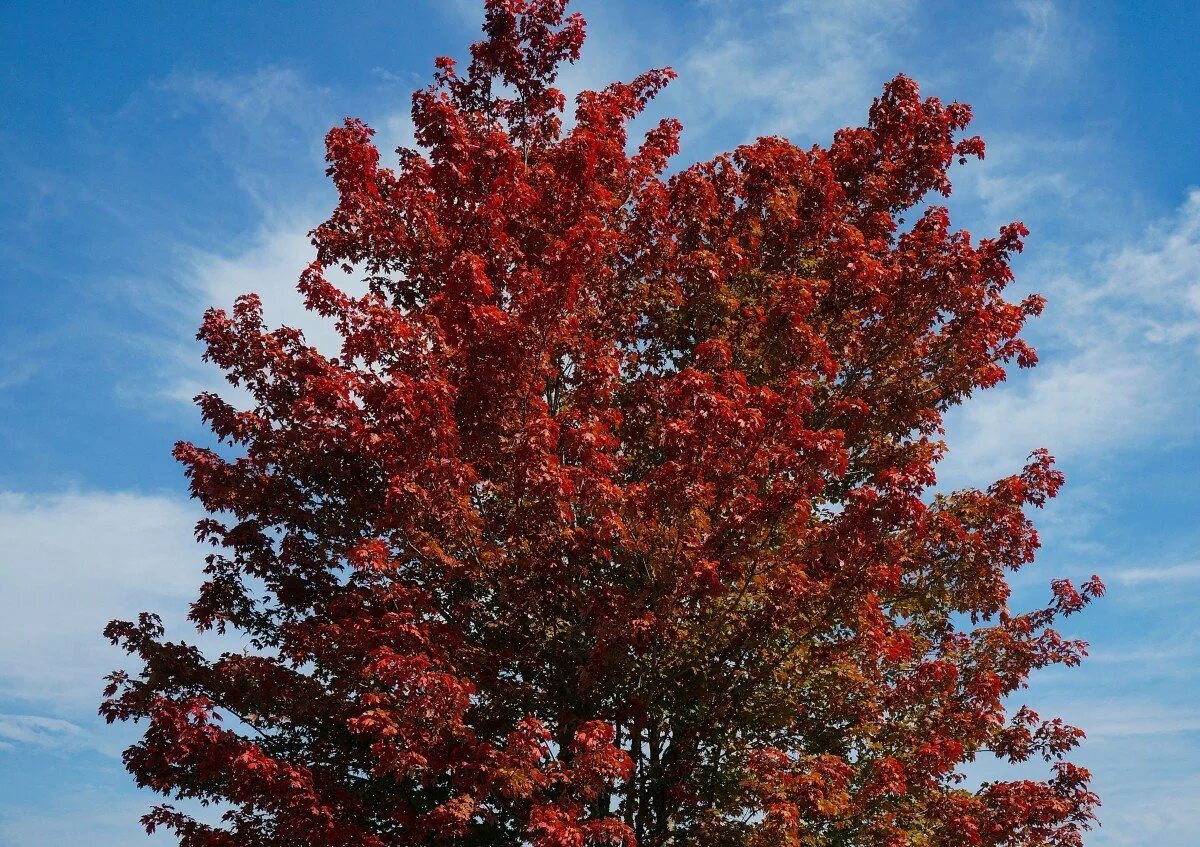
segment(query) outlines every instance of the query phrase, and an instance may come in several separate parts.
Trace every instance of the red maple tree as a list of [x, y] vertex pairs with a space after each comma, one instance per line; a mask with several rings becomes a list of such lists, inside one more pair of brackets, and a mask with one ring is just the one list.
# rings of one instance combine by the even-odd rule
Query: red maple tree
[[[143, 822], [175, 831], [184, 847], [204, 845], [764, 846], [787, 845], [1079, 845], [1097, 804], [1085, 771], [1063, 759], [1083, 732], [1005, 703], [1037, 667], [1077, 663], [1086, 650], [1051, 627], [1104, 589], [1056, 581], [1047, 608], [1010, 612], [1008, 575], [1033, 559], [1038, 537], [1023, 511], [1053, 496], [1063, 480], [1046, 453], [987, 489], [932, 495], [944, 411], [1037, 358], [1018, 333], [1043, 300], [1005, 301], [1011, 259], [1027, 231], [1017, 222], [976, 243], [925, 197], [950, 192], [949, 165], [984, 153], [979, 137], [962, 138], [971, 109], [926, 97], [903, 75], [887, 83], [863, 128], [841, 130], [824, 150], [769, 137], [666, 176], [682, 127], [664, 119], [629, 153], [626, 126], [674, 75], [668, 68], [578, 96], [573, 126], [564, 129], [556, 68], [579, 57], [585, 24], [559, 0], [488, 0], [484, 32], [465, 71], [439, 58], [434, 84], [413, 96], [417, 150], [384, 169], [370, 129], [354, 119], [328, 133], [328, 171], [341, 197], [330, 219], [311, 233], [317, 256], [298, 283], [310, 309], [336, 322], [343, 346], [330, 358], [291, 328], [266, 329], [256, 295], [204, 316], [206, 355], [254, 398], [248, 411], [205, 393], [197, 401], [226, 453], [182, 442], [175, 451], [208, 515], [197, 531], [213, 550], [190, 618], [200, 630], [239, 631], [253, 648], [209, 658], [192, 645], [168, 641], [156, 616], [111, 624], [106, 633], [144, 664], [139, 674], [114, 673], [102, 714], [146, 724], [124, 761], [142, 787], [219, 806], [224, 818], [204, 822], [164, 804]], [[1051, 762], [1046, 780], [969, 784], [961, 767], [981, 754]], [[352, 298], [325, 278], [336, 265], [365, 274], [370, 293]]]

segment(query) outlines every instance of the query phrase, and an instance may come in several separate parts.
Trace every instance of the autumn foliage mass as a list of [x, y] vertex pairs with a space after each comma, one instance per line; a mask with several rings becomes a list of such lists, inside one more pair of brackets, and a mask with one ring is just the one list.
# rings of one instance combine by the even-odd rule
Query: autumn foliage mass
[[[631, 142], [626, 127], [675, 75], [667, 68], [579, 95], [568, 123], [555, 71], [579, 57], [585, 23], [559, 0], [487, 0], [484, 34], [464, 66], [439, 58], [433, 84], [413, 96], [416, 147], [385, 168], [368, 127], [352, 118], [327, 134], [328, 171], [340, 197], [329, 219], [311, 232], [316, 256], [298, 280], [309, 309], [336, 323], [343, 346], [318, 352], [293, 328], [267, 329], [255, 294], [206, 314], [200, 334], [210, 359], [252, 400], [239, 407], [206, 392], [197, 401], [217, 441], [175, 449], [207, 516], [196, 530], [209, 549], [206, 577], [189, 615], [197, 628], [238, 634], [246, 648], [215, 656], [167, 637], [153, 614], [107, 628], [139, 667], [112, 675], [102, 714], [142, 727], [124, 761], [138, 782], [169, 797], [144, 823], [174, 832], [183, 846], [723, 847], [1079, 845], [1097, 804], [1086, 770], [1065, 760], [1083, 732], [1013, 704], [1034, 669], [1079, 662], [1086, 648], [1053, 628], [1104, 589], [1055, 581], [1046, 608], [1010, 610], [1010, 575], [1032, 560], [1039, 541], [1026, 512], [1053, 497], [1063, 480], [1045, 452], [986, 489], [933, 494], [945, 411], [1037, 359], [1019, 333], [1043, 301], [1004, 299], [1025, 230], [1018, 222], [976, 242], [930, 200], [949, 193], [951, 163], [984, 155], [967, 106], [926, 97], [903, 75], [886, 84], [864, 127], [839, 131], [826, 149], [765, 137], [701, 164], [674, 166], [682, 126], [667, 118]], [[963, 768], [976, 759], [1045, 760], [1039, 780], [969, 781]], [[367, 279], [369, 294], [353, 297], [327, 279], [341, 266]]]

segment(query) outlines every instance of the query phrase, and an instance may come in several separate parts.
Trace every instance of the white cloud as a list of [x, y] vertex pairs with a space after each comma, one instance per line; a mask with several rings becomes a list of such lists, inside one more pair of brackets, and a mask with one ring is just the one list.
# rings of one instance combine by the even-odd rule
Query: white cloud
[[[134, 616], [143, 609], [181, 613], [186, 599], [201, 580], [202, 553], [191, 538], [197, 511], [183, 500], [162, 496], [99, 492], [77, 492], [42, 496], [0, 493], [0, 578], [5, 588], [0, 594], [0, 687], [8, 701], [26, 704], [56, 716], [94, 714], [104, 684], [102, 678], [126, 658], [109, 646], [100, 633], [109, 619]], [[24, 725], [25, 731], [43, 735], [63, 726], [34, 716]]]
[[[965, 200], [968, 207], [955, 215], [960, 218], [966, 212], [973, 231], [992, 233], [1005, 224], [1050, 210], [1053, 214], [1051, 224], [1078, 216], [1086, 209], [1089, 222], [1110, 223], [1096, 211], [1112, 202], [1100, 189], [1076, 178], [1079, 162], [1104, 157], [1103, 145], [1098, 139], [1065, 135], [1041, 136], [987, 129], [985, 114], [984, 127], [979, 129], [988, 144], [985, 160], [972, 162], [953, 171], [956, 201]], [[1039, 235], [1040, 227], [1034, 224], [1030, 252], [1036, 253], [1052, 248]]]
[[948, 425], [951, 450], [938, 475], [951, 484], [984, 484], [1020, 469], [1031, 450], [1046, 446], [1059, 460], [1098, 453], [1133, 441], [1143, 432], [1147, 419], [1161, 419], [1170, 407], [1166, 385], [1152, 362], [1126, 352], [1085, 350], [1070, 358], [1044, 364], [1018, 386], [1005, 386], [980, 394], [952, 413]]
[[0, 354], [0, 392], [2, 392], [25, 385], [37, 374], [41, 366], [39, 362], [32, 361], [24, 356], [19, 357]]
[[[231, 388], [218, 369], [202, 361], [203, 348], [194, 338], [204, 311], [212, 306], [229, 311], [238, 297], [252, 292], [262, 299], [264, 324], [270, 329], [285, 325], [302, 330], [307, 343], [329, 357], [339, 355], [342, 339], [332, 321], [307, 310], [296, 285], [302, 272], [316, 256], [307, 233], [324, 219], [324, 215], [312, 209], [307, 214], [299, 210], [279, 218], [269, 217], [240, 249], [224, 252], [179, 245], [174, 286], [152, 285], [147, 279], [129, 282], [130, 295], [156, 329], [130, 341], [140, 347], [152, 370], [125, 380], [119, 387], [120, 394], [153, 412], [161, 412], [163, 398], [189, 404], [200, 391], [214, 391], [235, 404], [246, 402], [245, 392]], [[361, 295], [366, 289], [358, 276], [333, 268], [326, 276], [352, 294]]]
[[[1192, 192], [1181, 210], [1130, 243], [1105, 250], [1100, 259], [1072, 256], [1083, 269], [1049, 279], [1050, 313], [1038, 324], [1056, 343], [1042, 368], [975, 398], [955, 416], [945, 477], [977, 484], [1015, 470], [1030, 448], [1045, 445], [1065, 459], [1093, 457], [1180, 428], [1195, 408], [1194, 350], [1200, 313], [1197, 272], [1200, 243], [1200, 192]], [[106, 621], [145, 609], [181, 612], [199, 580], [200, 553], [190, 539], [195, 509], [181, 498], [133, 493], [79, 492], [46, 496], [0, 494], [0, 687], [24, 714], [0, 717], [0, 745], [73, 746], [90, 725], [74, 716], [94, 713], [103, 674], [125, 662], [98, 634]], [[700, 5], [709, 31], [678, 59], [614, 14], [609, 29], [594, 22], [582, 64], [563, 73], [567, 91], [603, 84], [653, 65], [674, 63], [682, 75], [665, 98], [689, 128], [684, 140], [737, 141], [772, 132], [817, 139], [844, 123], [858, 124], [882, 82], [901, 69], [896, 46], [918, 6], [909, 0], [823, 4], [807, 0], [759, 5], [718, 0]], [[165, 359], [157, 388], [184, 399], [219, 383], [219, 373], [199, 366], [197, 347], [175, 341], [192, 336], [202, 308], [228, 305], [247, 290], [262, 295], [268, 324], [298, 325], [320, 349], [331, 354], [338, 341], [329, 324], [306, 313], [293, 286], [313, 253], [305, 234], [328, 213], [327, 201], [310, 202], [309, 186], [321, 182], [320, 137], [340, 113], [325, 114], [328, 93], [289, 69], [273, 68], [239, 78], [173, 77], [168, 87], [219, 116], [210, 130], [238, 182], [258, 202], [264, 223], [246, 240], [230, 248], [212, 248], [209, 231], [189, 240], [211, 246], [182, 250], [173, 289], [137, 292], [170, 330], [154, 341], [153, 353]], [[1200, 788], [1196, 780], [1157, 784], [1128, 775], [1129, 761], [1152, 760], [1200, 726], [1197, 711], [1155, 702], [1068, 701], [1045, 711], [1078, 723], [1113, 752], [1093, 768], [1114, 787], [1105, 795], [1108, 824], [1088, 845], [1188, 844], [1200, 825], [1193, 800]], [[1069, 151], [1048, 163], [1046, 149], [1025, 148], [1006, 162], [1003, 144], [994, 144], [974, 186], [986, 212], [1007, 222], [1006, 210], [1032, 203], [1090, 205], [1086, 182], [1074, 179]], [[143, 843], [134, 821], [145, 803], [119, 805], [108, 795], [81, 799], [73, 794], [46, 811], [3, 810], [0, 839], [22, 844]], [[1036, 0], [1018, 4], [1019, 25], [996, 36], [996, 61], [1022, 71], [1057, 67], [1073, 50], [1061, 6]], [[1196, 577], [1195, 564], [1107, 572], [1118, 584], [1162, 589]], [[411, 141], [411, 125], [405, 113], [380, 112], [377, 140], [383, 153]], [[1148, 663], [1164, 656], [1149, 649], [1107, 661]], [[478, 4], [454, 1], [474, 28], [480, 18]], [[1074, 677], [1072, 693], [1081, 693], [1085, 677]], [[1194, 762], [1171, 773], [1193, 773]]]
[[377, 128], [377, 133], [374, 140], [381, 153], [381, 163], [385, 166], [392, 166], [394, 158], [391, 154], [399, 147], [417, 149], [412, 118], [410, 112], [396, 112], [386, 116]]
[[1045, 717], [1060, 715], [1069, 723], [1085, 730], [1088, 738], [1070, 759], [1092, 770], [1094, 790], [1101, 796], [1101, 827], [1084, 840], [1091, 847], [1140, 847], [1144, 845], [1180, 845], [1193, 843], [1200, 816], [1193, 799], [1200, 784], [1195, 774], [1196, 733], [1200, 728], [1200, 711], [1190, 705], [1170, 704], [1170, 697], [1154, 690], [1114, 696], [1107, 692], [1121, 688], [1120, 673], [1112, 680], [1089, 675], [1089, 662], [1069, 675], [1075, 679], [1056, 695], [1035, 696], [1031, 705]]
[[980, 394], [952, 413], [948, 421], [951, 450], [941, 475], [952, 484], [981, 483], [1020, 467], [1022, 457], [1035, 447], [1046, 447], [1061, 459], [1086, 459], [1115, 449], [1154, 446], [1194, 434], [1200, 422], [1196, 340], [1200, 335], [1200, 190], [1192, 190], [1177, 213], [1152, 225], [1134, 242], [1110, 249], [1092, 261], [1080, 250], [1075, 257], [1085, 268], [1045, 280], [1051, 306], [1035, 328], [1050, 337], [1053, 354], [1031, 374], [1022, 374], [1011, 384]]
[[1126, 647], [1114, 648], [1102, 646], [1093, 646], [1087, 661], [1086, 667], [1093, 670], [1102, 665], [1122, 665], [1121, 673], [1142, 676], [1176, 677], [1186, 674], [1194, 675], [1200, 672], [1195, 660], [1200, 653], [1200, 634], [1193, 632], [1182, 634], [1168, 642], [1154, 642]]
[[[325, 174], [323, 135], [342, 118], [332, 89], [312, 83], [298, 70], [284, 66], [269, 66], [244, 75], [171, 74], [156, 87], [173, 97], [176, 109], [202, 111], [204, 131], [214, 152], [224, 161], [237, 186], [252, 199], [259, 213], [258, 227], [225, 242], [214, 242], [212, 232], [190, 233], [175, 246], [176, 259], [169, 272], [173, 285], [163, 285], [161, 276], [127, 281], [130, 301], [148, 317], [153, 331], [133, 340], [157, 370], [148, 380], [144, 374], [119, 386], [123, 395], [153, 409], [164, 396], [189, 403], [200, 390], [216, 390], [235, 402], [243, 396], [229, 387], [220, 373], [200, 362], [201, 348], [193, 340], [204, 310], [212, 306], [228, 310], [240, 294], [255, 293], [262, 299], [265, 322], [269, 328], [285, 325], [303, 330], [307, 341], [327, 355], [338, 354], [341, 342], [332, 322], [306, 310], [296, 286], [301, 273], [316, 255], [308, 233], [327, 218], [337, 198]], [[391, 164], [395, 147], [414, 145], [411, 117], [403, 111], [382, 111], [374, 122], [383, 165]], [[329, 276], [352, 293], [362, 293], [365, 287], [335, 269]]]
[[[314, 213], [270, 222], [258, 231], [250, 245], [242, 251], [231, 255], [202, 251], [191, 251], [185, 254], [182, 273], [190, 297], [189, 307], [197, 310], [211, 306], [229, 309], [238, 296], [251, 292], [258, 294], [263, 302], [264, 319], [268, 326], [286, 325], [304, 330], [307, 341], [329, 355], [336, 355], [340, 348], [340, 337], [331, 322], [307, 310], [296, 286], [302, 271], [315, 258], [315, 250], [306, 233], [322, 221], [324, 216]], [[350, 280], [334, 271], [332, 275], [349, 288], [353, 285]]]

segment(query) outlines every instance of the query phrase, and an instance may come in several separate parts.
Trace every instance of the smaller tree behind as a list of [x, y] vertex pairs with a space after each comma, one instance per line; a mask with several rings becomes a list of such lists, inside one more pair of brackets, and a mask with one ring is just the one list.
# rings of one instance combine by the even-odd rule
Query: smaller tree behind
[[[826, 150], [770, 137], [664, 177], [681, 125], [664, 119], [629, 154], [625, 126], [674, 75], [661, 69], [578, 97], [574, 126], [564, 132], [556, 68], [579, 57], [584, 23], [558, 0], [488, 0], [484, 31], [465, 73], [439, 58], [434, 85], [413, 97], [417, 150], [399, 150], [398, 168], [382, 168], [368, 128], [354, 119], [328, 133], [328, 163], [341, 200], [329, 220], [312, 232], [317, 257], [299, 280], [309, 308], [337, 322], [343, 348], [327, 357], [291, 328], [266, 329], [254, 294], [206, 315], [200, 335], [212, 360], [255, 400], [243, 411], [208, 393], [197, 398], [205, 419], [233, 455], [183, 442], [175, 450], [208, 514], [197, 532], [213, 549], [191, 619], [200, 629], [237, 630], [254, 648], [209, 659], [193, 646], [166, 641], [156, 617], [110, 624], [107, 634], [145, 664], [140, 674], [114, 673], [102, 711], [109, 720], [146, 720], [144, 736], [124, 757], [141, 786], [227, 808], [217, 825], [161, 805], [144, 819], [198, 845], [707, 845], [1077, 845], [1094, 812], [1087, 772], [1062, 759], [1083, 733], [1004, 703], [1038, 667], [1079, 662], [1085, 647], [1051, 628], [1103, 589], [1057, 581], [1047, 609], [1010, 611], [1008, 574], [1033, 560], [1038, 538], [1023, 510], [1052, 498], [1063, 480], [1045, 453], [987, 490], [930, 496], [945, 410], [1037, 358], [1018, 332], [1043, 301], [1006, 302], [1010, 258], [1026, 233], [1018, 223], [977, 244], [925, 196], [950, 193], [950, 163], [984, 154], [980, 138], [962, 138], [970, 108], [922, 98], [912, 80], [897, 76], [872, 106], [867, 127], [840, 131]], [[1039, 756], [1054, 764], [1048, 779], [967, 786], [960, 767], [986, 751], [1013, 762]], [[371, 293], [351, 298], [324, 278], [337, 265], [366, 274]]]

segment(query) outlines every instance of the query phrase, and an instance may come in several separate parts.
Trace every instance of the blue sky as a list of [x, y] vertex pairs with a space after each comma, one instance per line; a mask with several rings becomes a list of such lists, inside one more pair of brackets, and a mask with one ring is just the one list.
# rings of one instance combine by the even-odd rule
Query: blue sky
[[[0, 502], [0, 845], [110, 847], [148, 843], [135, 822], [150, 800], [133, 787], [118, 758], [131, 732], [103, 727], [95, 716], [102, 674], [121, 662], [98, 637], [105, 620], [151, 607], [178, 616], [199, 579], [200, 554], [189, 541], [195, 511], [168, 451], [175, 438], [204, 438], [188, 398], [219, 378], [200, 364], [192, 336], [202, 309], [253, 289], [265, 299], [268, 319], [307, 327], [319, 344], [330, 332], [303, 314], [291, 286], [310, 255], [304, 234], [332, 208], [321, 159], [323, 131], [348, 114], [376, 126], [385, 150], [408, 139], [408, 94], [427, 80], [435, 54], [463, 55], [481, 17], [477, 2], [58, 3], [11, 0], [0, 7], [0, 176], [7, 198], [0, 211]], [[1017, 578], [1019, 600], [1043, 600], [1050, 577], [1102, 574], [1111, 594], [1067, 627], [1094, 647], [1084, 668], [1043, 674], [1026, 694], [1029, 704], [1090, 730], [1080, 759], [1095, 772], [1104, 825], [1088, 844], [1188, 847], [1200, 841], [1200, 284], [1200, 6], [1181, 0], [1070, 3], [1062, 0], [973, 3], [916, 0], [639, 2], [579, 0], [592, 33], [582, 59], [562, 80], [571, 92], [669, 63], [681, 73], [651, 115], [677, 114], [687, 126], [681, 162], [702, 158], [760, 134], [781, 133], [802, 144], [825, 143], [838, 126], [859, 124], [882, 83], [900, 70], [918, 79], [926, 93], [973, 103], [989, 158], [956, 170], [955, 223], [981, 235], [1012, 219], [1024, 219], [1033, 233], [1018, 266], [1018, 289], [1045, 292], [1050, 306], [1031, 331], [1044, 363], [951, 415], [943, 485], [981, 485], [1016, 469], [1032, 447], [1048, 446], [1068, 474], [1068, 488], [1039, 519], [1046, 547], [1038, 564]]]

